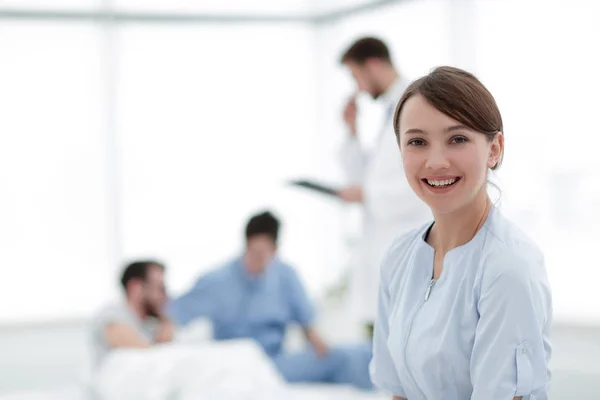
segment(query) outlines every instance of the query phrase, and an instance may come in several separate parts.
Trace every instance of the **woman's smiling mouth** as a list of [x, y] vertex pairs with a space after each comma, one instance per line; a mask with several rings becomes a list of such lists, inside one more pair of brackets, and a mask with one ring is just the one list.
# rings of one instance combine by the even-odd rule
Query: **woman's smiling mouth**
[[451, 177], [446, 176], [442, 177], [438, 177], [426, 178], [420, 179], [429, 189], [435, 193], [441, 193], [446, 192], [452, 189], [462, 178], [457, 176]]

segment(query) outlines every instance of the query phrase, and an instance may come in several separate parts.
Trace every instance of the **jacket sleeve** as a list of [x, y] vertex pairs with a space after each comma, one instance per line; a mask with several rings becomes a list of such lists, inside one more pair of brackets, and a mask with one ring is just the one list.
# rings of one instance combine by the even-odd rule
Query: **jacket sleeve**
[[548, 334], [552, 314], [551, 295], [545, 272], [542, 255], [532, 254], [527, 248], [522, 251], [509, 250], [488, 257], [483, 268], [478, 305], [479, 321], [476, 330], [470, 368], [473, 391], [471, 400], [502, 400], [511, 399], [515, 396], [522, 396], [524, 400], [533, 399], [544, 400], [548, 398], [547, 388], [550, 378], [549, 362], [551, 350]]
[[296, 272], [292, 267], [289, 267], [286, 276], [286, 295], [290, 303], [291, 311], [291, 317], [293, 321], [299, 324], [303, 327], [308, 327], [314, 323], [315, 315], [313, 305], [300, 278]]
[[171, 300], [167, 306], [167, 313], [172, 320], [179, 325], [184, 326], [198, 318], [207, 318], [212, 319], [214, 315], [215, 303], [217, 300], [215, 296], [215, 289], [216, 281], [214, 273], [208, 273], [198, 279], [192, 288], [180, 296]]
[[360, 184], [363, 182], [366, 165], [366, 158], [367, 156], [359, 141], [356, 137], [349, 137], [343, 144], [339, 152], [339, 156], [345, 176], [349, 184]]

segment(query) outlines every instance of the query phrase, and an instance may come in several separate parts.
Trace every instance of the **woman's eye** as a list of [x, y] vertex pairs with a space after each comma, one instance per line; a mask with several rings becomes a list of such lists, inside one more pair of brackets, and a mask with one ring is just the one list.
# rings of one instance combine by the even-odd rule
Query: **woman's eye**
[[408, 143], [408, 145], [415, 146], [421, 146], [425, 144], [424, 140], [420, 139], [411, 139]]
[[469, 140], [465, 137], [461, 136], [458, 136], [451, 139], [451, 143], [455, 143], [458, 144], [467, 142]]

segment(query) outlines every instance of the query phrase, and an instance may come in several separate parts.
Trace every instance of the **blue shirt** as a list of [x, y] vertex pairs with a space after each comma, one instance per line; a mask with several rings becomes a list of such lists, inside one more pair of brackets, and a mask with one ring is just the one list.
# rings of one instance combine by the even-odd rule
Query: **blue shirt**
[[499, 210], [492, 208], [486, 222], [471, 241], [448, 252], [444, 258], [442, 274], [437, 281], [432, 281], [434, 250], [425, 240], [430, 224], [401, 236], [392, 245], [382, 265], [378, 312], [374, 335], [374, 353], [371, 365], [371, 378], [375, 385], [398, 396], [414, 400], [510, 400], [517, 395], [526, 399], [547, 400], [550, 377], [549, 363], [551, 352], [549, 337], [552, 315], [552, 301], [542, 253], [528, 237], [502, 216]]
[[169, 314], [178, 324], [185, 324], [199, 317], [205, 317], [211, 320], [213, 325], [214, 339], [219, 340], [250, 338], [256, 340], [270, 356], [275, 356], [280, 352], [287, 325], [294, 322], [306, 327], [312, 323], [314, 314], [312, 305], [297, 274], [291, 266], [275, 258], [260, 275], [251, 275], [246, 269], [241, 258], [236, 258], [225, 265], [201, 277], [189, 291], [169, 304]]

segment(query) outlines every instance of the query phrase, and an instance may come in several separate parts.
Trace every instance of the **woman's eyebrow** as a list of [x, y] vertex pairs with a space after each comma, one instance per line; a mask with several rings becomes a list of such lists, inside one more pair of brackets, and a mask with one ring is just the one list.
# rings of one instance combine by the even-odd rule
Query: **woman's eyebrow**
[[410, 129], [409, 128], [406, 132], [405, 130], [405, 134], [426, 134], [426, 132], [420, 129], [414, 128]]
[[450, 133], [457, 130], [470, 130], [467, 126], [463, 125], [452, 125], [454, 126], [447, 127], [445, 130], [446, 133]]

